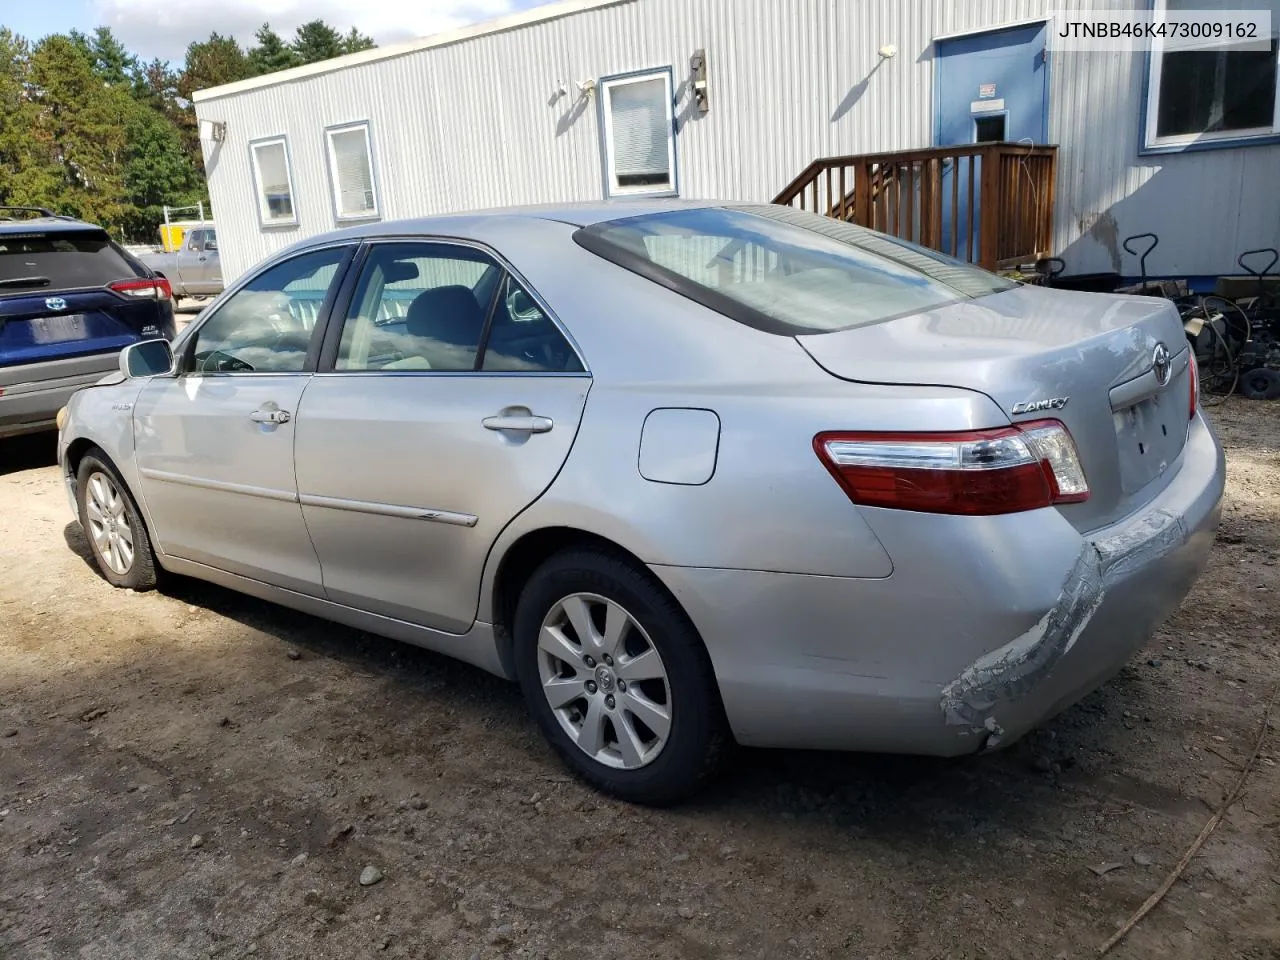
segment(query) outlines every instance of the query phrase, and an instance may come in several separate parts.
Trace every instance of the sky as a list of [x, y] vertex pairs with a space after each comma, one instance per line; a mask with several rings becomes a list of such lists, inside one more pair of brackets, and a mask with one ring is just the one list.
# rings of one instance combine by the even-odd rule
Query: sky
[[548, 0], [0, 0], [0, 24], [30, 39], [75, 28], [86, 32], [100, 25], [110, 26], [124, 44], [144, 59], [159, 58], [181, 62], [188, 42], [207, 38], [211, 31], [232, 35], [244, 45], [252, 43], [254, 34], [264, 21], [287, 39], [299, 24], [320, 17], [344, 33], [354, 25], [382, 46], [434, 33], [542, 4]]

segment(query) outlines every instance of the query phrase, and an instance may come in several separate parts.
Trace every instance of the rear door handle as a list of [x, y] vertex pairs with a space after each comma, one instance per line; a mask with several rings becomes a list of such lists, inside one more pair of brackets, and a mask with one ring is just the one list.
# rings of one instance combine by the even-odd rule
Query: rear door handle
[[290, 421], [291, 417], [290, 413], [286, 410], [274, 409], [260, 409], [251, 413], [249, 416], [252, 421], [259, 423], [282, 424]]
[[500, 431], [509, 431], [531, 433], [542, 433], [549, 432], [553, 427], [554, 423], [552, 419], [545, 417], [533, 415], [519, 416], [501, 415], [487, 417], [482, 420], [483, 426], [489, 430]]

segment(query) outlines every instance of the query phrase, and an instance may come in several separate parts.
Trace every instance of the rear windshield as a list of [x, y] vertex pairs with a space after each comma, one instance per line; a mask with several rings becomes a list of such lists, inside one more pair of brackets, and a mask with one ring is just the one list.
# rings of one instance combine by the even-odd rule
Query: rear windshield
[[98, 232], [70, 233], [32, 233], [0, 234], [0, 295], [43, 289], [68, 289], [103, 286], [109, 283], [139, 275], [137, 270], [105, 234]]
[[598, 223], [575, 232], [575, 239], [586, 248], [732, 318], [767, 332], [788, 335], [823, 333], [865, 325], [1008, 289], [1015, 284], [981, 269], [928, 249], [840, 221], [775, 204], [676, 210]]

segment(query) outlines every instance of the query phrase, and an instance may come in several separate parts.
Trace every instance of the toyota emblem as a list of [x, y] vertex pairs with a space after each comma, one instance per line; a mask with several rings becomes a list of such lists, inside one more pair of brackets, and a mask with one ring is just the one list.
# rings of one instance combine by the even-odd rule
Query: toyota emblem
[[52, 311], [61, 311], [67, 309], [67, 304], [66, 300], [60, 297], [51, 297], [44, 300], [46, 308]]
[[1153, 369], [1158, 385], [1163, 386], [1169, 382], [1171, 373], [1171, 358], [1169, 350], [1164, 343], [1160, 342], [1155, 347], [1153, 353]]

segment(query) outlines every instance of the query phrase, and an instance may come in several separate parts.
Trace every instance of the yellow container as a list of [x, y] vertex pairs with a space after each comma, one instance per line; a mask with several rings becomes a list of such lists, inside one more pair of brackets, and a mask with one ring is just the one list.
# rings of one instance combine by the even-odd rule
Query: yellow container
[[174, 252], [181, 249], [187, 232], [193, 228], [204, 224], [200, 221], [183, 221], [160, 225], [161, 248], [166, 252]]

